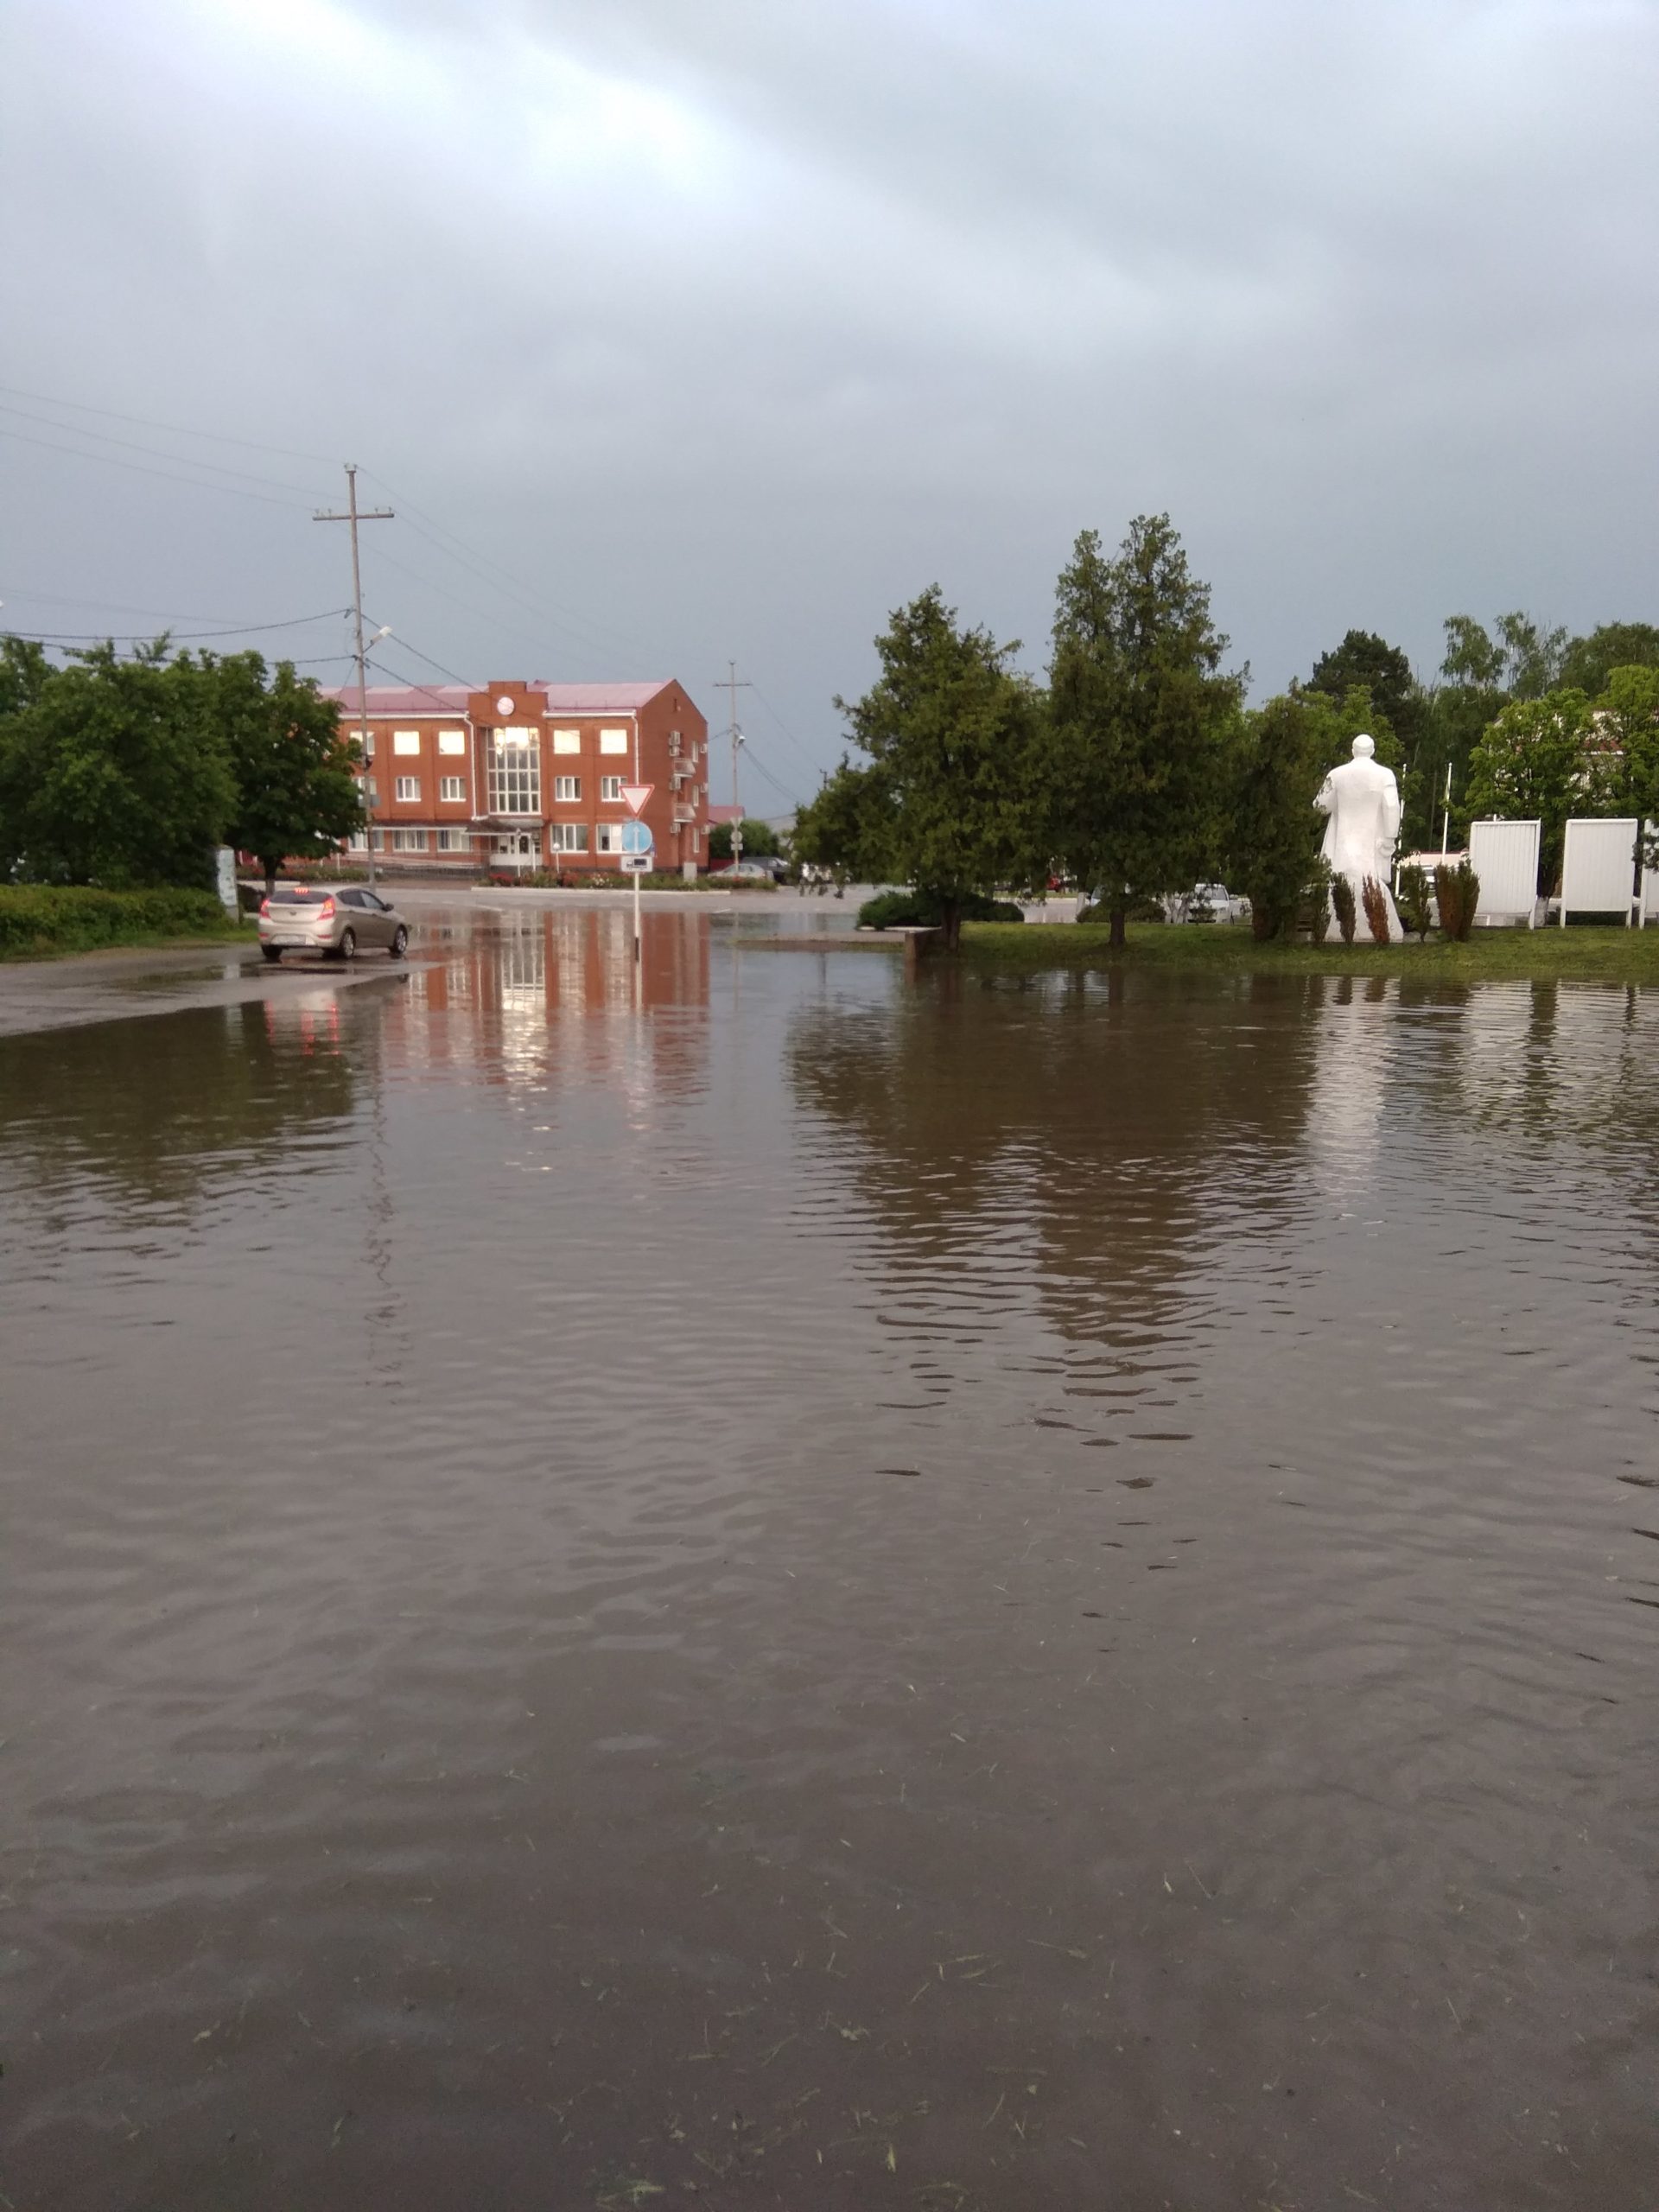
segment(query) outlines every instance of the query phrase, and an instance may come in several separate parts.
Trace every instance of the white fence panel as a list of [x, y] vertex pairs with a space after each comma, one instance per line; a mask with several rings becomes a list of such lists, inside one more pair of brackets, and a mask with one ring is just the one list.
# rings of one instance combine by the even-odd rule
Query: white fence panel
[[1569, 912], [1619, 912], [1629, 925], [1634, 896], [1634, 856], [1637, 823], [1635, 817], [1604, 819], [1574, 818], [1567, 823], [1559, 918], [1565, 926]]
[[[1659, 868], [1644, 868], [1641, 880], [1639, 923], [1644, 926], [1650, 917], [1659, 917]], [[1650, 841], [1659, 835], [1655, 824], [1650, 821], [1645, 824], [1645, 835]]]
[[1535, 915], [1541, 826], [1539, 820], [1481, 819], [1470, 823], [1469, 861], [1480, 883], [1475, 920], [1479, 925], [1524, 918], [1531, 927]]

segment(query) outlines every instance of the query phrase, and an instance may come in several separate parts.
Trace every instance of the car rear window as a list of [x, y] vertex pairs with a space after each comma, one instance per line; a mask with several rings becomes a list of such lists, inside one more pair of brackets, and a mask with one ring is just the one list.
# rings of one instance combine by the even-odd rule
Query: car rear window
[[296, 904], [316, 902], [327, 894], [321, 890], [306, 885], [278, 883], [270, 896], [273, 904], [292, 903]]

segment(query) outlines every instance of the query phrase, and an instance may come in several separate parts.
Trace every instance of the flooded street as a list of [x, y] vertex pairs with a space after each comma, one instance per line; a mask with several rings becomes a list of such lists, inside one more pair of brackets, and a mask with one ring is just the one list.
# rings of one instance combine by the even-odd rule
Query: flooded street
[[1659, 1006], [1616, 989], [1157, 975], [987, 976], [861, 950], [778, 950], [768, 918], [653, 912], [636, 978], [622, 907], [422, 914], [418, 966], [381, 988], [282, 971], [251, 1000], [0, 1039], [4, 1542], [0, 1553], [0, 2190], [16, 2212], [319, 2212], [642, 2206], [1324, 2212], [1351, 2205], [1652, 2212], [1656, 2194], [1659, 1581]]

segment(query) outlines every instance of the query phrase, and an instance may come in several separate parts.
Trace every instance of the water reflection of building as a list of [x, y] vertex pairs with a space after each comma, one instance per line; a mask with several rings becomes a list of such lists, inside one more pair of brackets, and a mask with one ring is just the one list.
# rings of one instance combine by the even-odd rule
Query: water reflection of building
[[471, 923], [447, 941], [429, 935], [422, 949], [437, 957], [416, 967], [387, 1019], [385, 1047], [393, 1066], [454, 1069], [495, 1084], [541, 1077], [580, 1053], [591, 1068], [602, 1066], [607, 1036], [632, 1036], [643, 1016], [647, 1050], [658, 1081], [701, 1079], [706, 1052], [702, 1019], [709, 997], [710, 938], [708, 915], [690, 911], [645, 915], [639, 963], [633, 960], [631, 910], [621, 906], [604, 908], [543, 907]]

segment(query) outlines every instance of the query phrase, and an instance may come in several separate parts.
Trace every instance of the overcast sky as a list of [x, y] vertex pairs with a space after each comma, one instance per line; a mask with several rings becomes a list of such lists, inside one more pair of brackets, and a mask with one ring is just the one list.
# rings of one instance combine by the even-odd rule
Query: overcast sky
[[[346, 533], [308, 518], [359, 461], [365, 494], [398, 516], [364, 529], [365, 598], [397, 675], [678, 677], [723, 721], [711, 681], [734, 656], [759, 689], [740, 699], [757, 767], [750, 804], [777, 811], [840, 751], [831, 694], [863, 689], [886, 611], [937, 579], [960, 609], [1045, 660], [1054, 576], [1082, 526], [1115, 541], [1135, 512], [1167, 508], [1262, 697], [1354, 626], [1381, 630], [1432, 673], [1445, 613], [1523, 607], [1571, 626], [1659, 614], [1659, 5], [1653, 0], [1374, 1], [999, 0], [9, 0], [0, 14], [0, 176], [9, 277], [0, 350], [0, 626], [65, 632], [280, 621], [340, 607], [350, 594]], [[334, 615], [261, 639], [346, 680]]]

